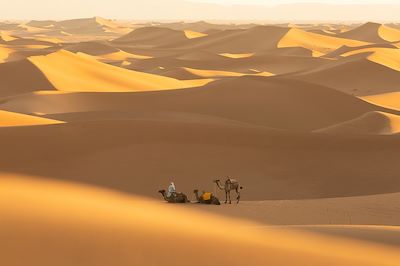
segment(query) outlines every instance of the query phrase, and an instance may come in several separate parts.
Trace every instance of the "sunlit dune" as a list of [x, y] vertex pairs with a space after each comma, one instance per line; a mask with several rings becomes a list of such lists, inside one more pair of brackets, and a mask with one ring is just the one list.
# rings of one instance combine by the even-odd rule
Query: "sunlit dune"
[[39, 68], [56, 89], [63, 91], [98, 92], [113, 92], [140, 91], [157, 90], [178, 89], [204, 85], [206, 83], [210, 82], [210, 80], [182, 81], [170, 78], [124, 69], [99, 62], [88, 55], [80, 54], [76, 54], [64, 50], [45, 56], [40, 56], [30, 57], [29, 61]]
[[339, 38], [308, 32], [294, 28], [293, 28], [282, 38], [278, 44], [278, 48], [293, 47], [302, 47], [312, 51], [313, 52], [313, 56], [318, 57], [330, 52], [344, 45], [352, 47], [365, 45], [369, 44], [364, 42], [354, 40]]
[[349, 31], [340, 34], [339, 36], [342, 37], [357, 40], [375, 43], [390, 42], [396, 42], [400, 41], [400, 30], [392, 28], [382, 24], [369, 22]]
[[208, 35], [208, 34], [197, 32], [189, 30], [185, 30], [184, 32], [186, 37], [189, 39], [192, 39], [204, 37]]
[[246, 58], [250, 57], [254, 55], [253, 53], [237, 54], [225, 53], [223, 53], [219, 55], [224, 56], [225, 56], [225, 57], [237, 59], [240, 58]]
[[22, 126], [43, 125], [56, 124], [65, 123], [62, 121], [60, 121], [49, 119], [39, 117], [28, 115], [16, 113], [0, 110], [0, 127]]
[[0, 41], [4, 41], [7, 42], [12, 41], [17, 39], [19, 39], [10, 35], [6, 32], [4, 31], [0, 31]]
[[254, 76], [274, 76], [274, 74], [267, 72], [260, 72], [255, 74], [241, 73], [228, 71], [214, 70], [205, 70], [189, 68], [182, 68], [185, 70], [194, 75], [204, 78], [209, 78], [228, 77], [238, 77], [247, 75]]
[[393, 92], [391, 93], [387, 93], [372, 95], [361, 97], [362, 99], [366, 101], [383, 107], [400, 111], [400, 92]]
[[120, 51], [112, 53], [98, 55], [94, 57], [100, 60], [106, 60], [125, 61], [131, 59], [146, 59], [153, 58], [150, 56], [139, 55], [128, 53], [123, 51]]
[[400, 49], [386, 48], [377, 48], [374, 47], [370, 48], [365, 48], [358, 50], [356, 50], [342, 54], [343, 57], [353, 56], [353, 55], [366, 53], [370, 53], [367, 58], [371, 61], [391, 68], [395, 70], [400, 71]]
[[[88, 259], [79, 259], [83, 253], [89, 260], [91, 265], [124, 265], [131, 264], [156, 265], [202, 265], [204, 261], [211, 261], [216, 265], [241, 265], [245, 264], [258, 265], [270, 264], [277, 265], [347, 265], [351, 266], [362, 265], [396, 265], [400, 258], [396, 249], [358, 241], [345, 240], [295, 232], [287, 232], [270, 228], [257, 229], [257, 226], [251, 223], [226, 219], [211, 215], [121, 194], [110, 191], [58, 182], [42, 181], [36, 178], [3, 177], [0, 182], [0, 212], [2, 216], [0, 230], [4, 238], [14, 241], [2, 241], [0, 245], [3, 252], [2, 261], [9, 266], [18, 263], [33, 265], [88, 265]], [[232, 252], [236, 254], [246, 254], [246, 256], [220, 256]], [[213, 226], [204, 226], [204, 220], [212, 222]], [[174, 260], [165, 259], [174, 253]], [[173, 238], [173, 245], [165, 244], [170, 242]], [[40, 238], [40, 246], [36, 243]]]
[[352, 120], [348, 121], [319, 130], [315, 131], [316, 132], [334, 134], [366, 134], [389, 135], [396, 134], [400, 133], [400, 116], [392, 114], [381, 112], [370, 112]]
[[14, 50], [9, 48], [0, 46], [0, 63], [2, 63], [6, 62], [8, 58], [9, 58], [11, 54], [15, 52]]

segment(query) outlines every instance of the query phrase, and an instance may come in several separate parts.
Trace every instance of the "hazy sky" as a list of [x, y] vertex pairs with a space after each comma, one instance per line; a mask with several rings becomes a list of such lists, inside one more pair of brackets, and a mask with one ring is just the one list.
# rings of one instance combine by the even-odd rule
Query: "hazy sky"
[[[108, 18], [139, 20], [251, 20], [278, 21], [303, 21], [307, 20], [322, 21], [391, 21], [400, 21], [400, 0], [321, 0], [317, 1], [311, 0], [183, 0], [0, 0], [0, 19], [64, 19], [100, 16]], [[248, 6], [237, 6], [233, 4], [240, 4]]]
[[317, 3], [340, 4], [380, 4], [384, 3], [389, 4], [398, 4], [400, 1], [398, 0], [188, 0], [194, 2], [214, 3], [226, 5], [239, 4], [243, 4], [266, 5], [275, 5], [282, 4], [299, 3], [310, 2]]

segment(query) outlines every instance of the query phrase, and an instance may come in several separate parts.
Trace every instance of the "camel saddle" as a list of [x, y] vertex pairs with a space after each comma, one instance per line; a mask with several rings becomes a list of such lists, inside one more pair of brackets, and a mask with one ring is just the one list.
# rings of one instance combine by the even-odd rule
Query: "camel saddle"
[[209, 192], [205, 192], [204, 194], [203, 192], [202, 198], [204, 201], [208, 201], [211, 200], [212, 195], [213, 194]]

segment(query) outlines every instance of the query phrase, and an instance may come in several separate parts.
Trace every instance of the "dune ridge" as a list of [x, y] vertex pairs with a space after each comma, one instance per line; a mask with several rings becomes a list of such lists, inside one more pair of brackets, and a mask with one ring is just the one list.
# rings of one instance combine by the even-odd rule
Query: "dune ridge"
[[370, 112], [352, 120], [348, 121], [335, 125], [322, 129], [314, 131], [319, 133], [340, 134], [372, 134], [385, 135], [400, 134], [400, 116], [382, 112]]
[[361, 99], [365, 100], [366, 101], [383, 107], [400, 111], [400, 93], [398, 92], [392, 92], [390, 93], [386, 93], [373, 95], [361, 97]]
[[113, 92], [140, 91], [177, 89], [200, 86], [205, 84], [211, 80], [181, 81], [174, 79], [140, 72], [127, 70], [98, 62], [98, 61], [88, 55], [82, 54], [76, 54], [63, 50], [44, 56], [31, 57], [27, 59], [41, 70], [57, 90], [66, 91], [97, 92]]

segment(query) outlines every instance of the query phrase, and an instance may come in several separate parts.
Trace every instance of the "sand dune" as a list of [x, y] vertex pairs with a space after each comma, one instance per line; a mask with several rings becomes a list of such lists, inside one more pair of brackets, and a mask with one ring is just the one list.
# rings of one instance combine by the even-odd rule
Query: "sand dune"
[[139, 55], [126, 52], [114, 47], [108, 43], [103, 41], [98, 41], [94, 42], [81, 42], [77, 44], [73, 44], [65, 46], [64, 49], [75, 53], [81, 52], [87, 54], [91, 55], [100, 60], [105, 61], [124, 61], [132, 59], [145, 59], [152, 58], [149, 56]]
[[335, 125], [322, 129], [321, 129], [314, 132], [333, 134], [370, 134], [387, 135], [396, 134], [400, 133], [400, 116], [386, 113], [382, 112], [369, 112], [358, 118]]
[[[132, 197], [98, 189], [67, 184], [27, 179], [3, 177], [1, 181], [1, 199], [0, 210], [3, 218], [1, 222], [1, 233], [8, 239], [14, 239], [10, 243], [2, 242], [1, 247], [4, 252], [3, 261], [10, 266], [21, 262], [33, 265], [89, 265], [127, 264], [136, 263], [151, 265], [181, 265], [186, 264], [203, 265], [204, 261], [209, 261], [213, 265], [225, 264], [240, 265], [247, 263], [254, 265], [272, 264], [277, 265], [286, 265], [294, 263], [298, 265], [365, 265], [396, 265], [399, 258], [395, 249], [361, 242], [331, 238], [293, 232], [284, 232], [271, 229], [256, 230], [251, 223], [227, 220], [219, 217], [181, 209]], [[247, 256], [219, 256], [225, 250], [239, 254], [245, 251]], [[214, 228], [204, 227], [203, 220], [213, 221]], [[174, 245], [166, 245], [166, 239], [174, 238]], [[159, 219], [159, 217], [170, 217], [172, 213], [175, 219]], [[165, 260], [173, 252], [174, 260]], [[85, 258], [78, 259], [81, 253], [85, 253]], [[40, 236], [41, 245], [37, 246], [37, 240]], [[23, 250], [24, 256], [16, 256]], [[29, 227], [25, 224], [29, 220]]]
[[[306, 71], [297, 73], [292, 77], [311, 82], [328, 86], [347, 93], [359, 96], [365, 96], [396, 91], [399, 89], [400, 76], [398, 71], [385, 66], [384, 64], [396, 65], [397, 59], [393, 58], [374, 57], [381, 63], [376, 63], [367, 58], [371, 54], [365, 53], [346, 58], [339, 61], [333, 61], [328, 64]], [[359, 71], [354, 71], [356, 69]]]
[[250, 57], [254, 55], [253, 53], [243, 54], [235, 54], [227, 53], [223, 53], [219, 55], [221, 55], [229, 58], [246, 58]]
[[369, 22], [349, 31], [337, 35], [344, 38], [345, 38], [363, 41], [374, 43], [391, 42], [395, 42], [400, 41], [400, 31], [396, 29], [377, 23]]
[[[247, 77], [232, 78], [211, 83], [203, 87], [178, 91], [162, 91], [146, 96], [136, 93], [119, 95], [92, 94], [38, 95], [16, 97], [5, 102], [0, 106], [12, 111], [21, 112], [58, 113], [57, 106], [63, 106], [61, 102], [81, 102], [80, 106], [90, 107], [96, 110], [136, 110], [136, 112], [176, 112], [205, 114], [262, 126], [299, 131], [310, 131], [352, 119], [370, 111], [383, 111], [383, 108], [372, 105], [361, 100], [329, 88], [309, 83], [275, 77], [265, 77], [245, 76]], [[29, 110], [25, 108], [28, 102], [34, 103], [39, 100], [43, 103], [34, 105], [44, 109]], [[79, 110], [79, 106], [75, 106], [68, 110], [62, 110], [62, 112], [73, 112], [74, 108]], [[148, 103], [144, 106], [141, 97], [145, 97]], [[48, 110], [47, 105], [55, 106], [53, 110]], [[300, 121], [302, 117], [308, 117], [307, 121]], [[321, 105], [311, 104], [317, 100]], [[245, 111], [236, 108], [241, 105]]]
[[9, 112], [1, 110], [0, 111], [0, 127], [21, 126], [45, 125], [62, 123], [64, 122], [60, 121], [49, 119], [38, 117], [21, 114]]
[[199, 32], [197, 32], [189, 30], [185, 30], [184, 32], [185, 36], [189, 39], [192, 39], [204, 37], [208, 35], [208, 34], [203, 33]]
[[17, 39], [19, 38], [10, 35], [6, 32], [2, 31], [0, 31], [0, 42], [7, 42], [12, 41]]
[[[338, 136], [295, 133], [320, 128], [357, 117], [375, 107], [353, 97], [319, 86], [304, 83], [305, 90], [299, 89], [299, 82], [282, 80], [275, 77], [244, 77], [217, 82], [206, 88], [140, 93], [80, 93], [24, 95], [5, 100], [0, 108], [21, 113], [47, 113], [46, 118], [68, 121], [64, 124], [25, 129], [14, 128], [0, 131], [0, 144], [5, 155], [0, 159], [0, 168], [12, 172], [33, 173], [55, 178], [68, 179], [109, 187], [154, 197], [158, 196], [155, 191], [166, 184], [172, 176], [182, 191], [190, 192], [194, 185], [212, 190], [212, 179], [229, 175], [240, 179], [245, 188], [243, 200], [314, 198], [362, 195], [396, 192], [399, 186], [397, 175], [400, 138], [396, 136]], [[54, 146], [62, 156], [54, 157]], [[267, 127], [283, 128], [290, 131], [274, 130]], [[325, 171], [335, 162], [335, 168]], [[312, 105], [317, 100], [321, 105]], [[369, 186], [359, 186], [366, 182]]]
[[383, 107], [400, 111], [400, 93], [398, 92], [394, 92], [392, 93], [388, 93], [373, 95], [362, 97], [362, 99], [366, 101]]
[[15, 52], [14, 50], [9, 48], [0, 46], [0, 63], [8, 62], [7, 61], [7, 60], [10, 56], [11, 54]]
[[238, 77], [247, 75], [260, 76], [273, 76], [274, 74], [268, 72], [252, 73], [242, 73], [225, 71], [217, 70], [204, 70], [188, 68], [184, 68], [186, 71], [196, 76], [203, 78], [211, 78], [230, 77]]
[[349, 39], [345, 39], [327, 36], [314, 33], [308, 32], [293, 28], [289, 30], [287, 34], [279, 41], [278, 46], [279, 48], [292, 47], [302, 47], [308, 49], [312, 51], [314, 56], [318, 57], [330, 52], [344, 45], [353, 47], [358, 46], [367, 45], [368, 43], [353, 40]]
[[2, 78], [0, 85], [0, 96], [5, 96], [16, 95], [34, 91], [37, 90], [52, 90], [56, 89], [52, 85], [38, 68], [28, 60], [19, 60], [21, 61], [9, 62], [0, 64], [0, 75]]
[[167, 28], [151, 27], [147, 27], [143, 28], [139, 28], [113, 41], [118, 44], [132, 45], [153, 47], [160, 46], [164, 46], [169, 44], [178, 42], [188, 40], [188, 38], [183, 31], [179, 31], [173, 30]]
[[369, 54], [367, 58], [371, 61], [380, 64], [398, 71], [400, 71], [400, 49], [386, 48], [363, 48], [365, 49], [355, 50], [342, 54], [343, 57], [352, 56], [352, 55], [369, 53], [367, 54]]
[[63, 50], [46, 56], [30, 57], [29, 59], [37, 68], [41, 70], [51, 83], [59, 90], [64, 91], [109, 92], [113, 91], [117, 92], [153, 90], [178, 89], [204, 85], [211, 80], [185, 81], [180, 81], [173, 79], [139, 72], [131, 71], [101, 63], [88, 55], [80, 54], [76, 54]]
[[[216, 52], [216, 53], [235, 54], [244, 54], [262, 52], [269, 49], [275, 49], [280, 39], [287, 33], [289, 29], [275, 26], [258, 26], [245, 30], [241, 29], [233, 30], [228, 30], [211, 34], [205, 37], [182, 42], [182, 45], [176, 44], [178, 47], [194, 49], [194, 48], [199, 49]], [[265, 35], [265, 39], [261, 37]]]

